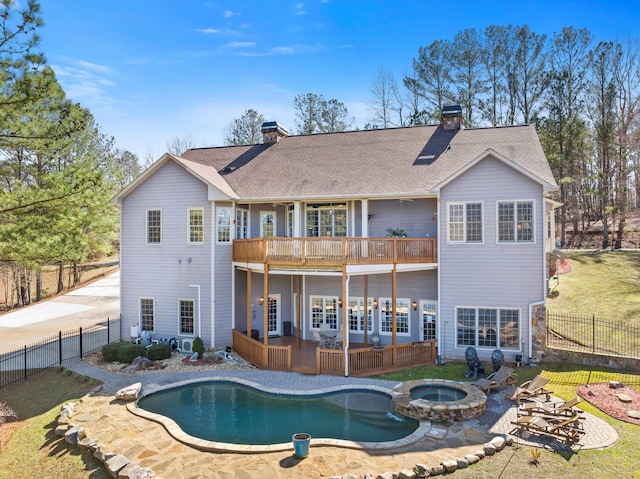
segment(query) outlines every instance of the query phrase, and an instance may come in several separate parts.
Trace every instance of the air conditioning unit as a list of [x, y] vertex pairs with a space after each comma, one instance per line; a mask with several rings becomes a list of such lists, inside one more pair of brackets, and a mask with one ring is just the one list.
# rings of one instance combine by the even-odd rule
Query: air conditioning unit
[[193, 352], [192, 348], [193, 340], [191, 339], [183, 339], [181, 348], [182, 352], [187, 353], [191, 353]]

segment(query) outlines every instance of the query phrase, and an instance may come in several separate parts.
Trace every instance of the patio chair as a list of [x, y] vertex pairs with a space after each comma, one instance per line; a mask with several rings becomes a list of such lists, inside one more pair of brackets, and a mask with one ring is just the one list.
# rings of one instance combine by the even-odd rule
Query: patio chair
[[488, 394], [492, 389], [507, 385], [514, 385], [517, 377], [512, 368], [502, 365], [499, 370], [491, 374], [485, 378], [480, 378], [473, 382], [472, 384]]
[[549, 378], [543, 377], [545, 376], [536, 375], [533, 379], [522, 384], [521, 386], [517, 387], [514, 393], [511, 397], [511, 400], [516, 401], [529, 399], [544, 395], [547, 401], [550, 401], [550, 395], [553, 393], [543, 387], [549, 382]]
[[321, 349], [330, 349], [333, 347], [332, 346], [330, 338], [321, 334], [320, 331], [314, 330], [312, 331], [313, 337], [313, 341], [316, 342]]
[[520, 433], [525, 432], [536, 434], [542, 434], [551, 436], [562, 439], [568, 444], [578, 442], [584, 433], [580, 419], [577, 414], [563, 418], [547, 418], [540, 416], [530, 415], [518, 417], [516, 421], [511, 422]]
[[[575, 407], [581, 401], [577, 396], [570, 400], [553, 403], [529, 402], [521, 403], [518, 409], [518, 416], [533, 415], [540, 415], [544, 417], [570, 417], [583, 412]], [[581, 420], [584, 417], [579, 416]]]

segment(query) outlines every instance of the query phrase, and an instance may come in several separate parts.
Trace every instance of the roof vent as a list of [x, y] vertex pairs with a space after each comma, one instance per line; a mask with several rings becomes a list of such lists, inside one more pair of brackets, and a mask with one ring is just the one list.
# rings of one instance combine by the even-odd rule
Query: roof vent
[[441, 122], [444, 130], [460, 130], [463, 126], [463, 120], [462, 109], [460, 105], [451, 105], [443, 107], [441, 114]]
[[266, 122], [262, 123], [261, 131], [263, 135], [263, 143], [265, 144], [276, 143], [288, 135], [287, 129], [281, 125], [276, 121]]

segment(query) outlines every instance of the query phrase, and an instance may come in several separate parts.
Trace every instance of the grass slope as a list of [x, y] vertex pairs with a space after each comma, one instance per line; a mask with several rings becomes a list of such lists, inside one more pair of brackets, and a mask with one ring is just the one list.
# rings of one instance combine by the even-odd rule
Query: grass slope
[[106, 479], [110, 477], [99, 461], [94, 458], [90, 452], [84, 452], [71, 446], [54, 434], [56, 420], [61, 405], [72, 401], [76, 401], [96, 385], [95, 381], [84, 377], [80, 377], [60, 369], [53, 369], [34, 376], [27, 381], [16, 383], [3, 389], [0, 393], [1, 401], [9, 405], [17, 414], [18, 422], [0, 425], [0, 479], [29, 479], [37, 477], [75, 479]]

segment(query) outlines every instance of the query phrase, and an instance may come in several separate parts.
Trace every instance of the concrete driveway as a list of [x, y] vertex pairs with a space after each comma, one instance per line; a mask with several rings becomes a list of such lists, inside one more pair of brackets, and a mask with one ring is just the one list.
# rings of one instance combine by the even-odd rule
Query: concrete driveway
[[82, 326], [89, 326], [104, 320], [120, 317], [120, 292], [119, 287], [120, 279], [119, 270], [109, 275], [88, 285], [47, 301], [41, 302], [0, 316], [0, 354], [15, 350], [39, 341], [61, 332], [76, 329]]

